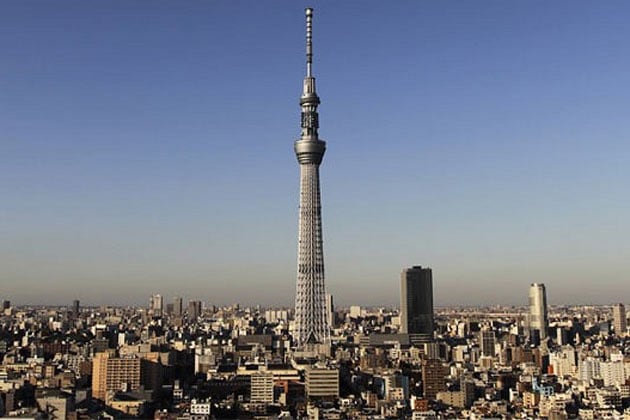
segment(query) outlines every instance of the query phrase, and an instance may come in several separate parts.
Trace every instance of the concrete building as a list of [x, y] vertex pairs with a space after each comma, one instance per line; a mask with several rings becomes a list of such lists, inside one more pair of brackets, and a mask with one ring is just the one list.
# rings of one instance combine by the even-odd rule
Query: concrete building
[[423, 268], [419, 265], [408, 269], [404, 269], [401, 274], [401, 331], [412, 336], [417, 336], [423, 340], [430, 340], [433, 335], [433, 303], [432, 270], [429, 268]]
[[58, 419], [60, 420], [68, 418], [69, 413], [74, 410], [74, 402], [71, 394], [67, 394], [57, 389], [44, 389], [40, 390], [37, 390], [35, 394], [36, 403], [39, 411], [46, 414], [48, 419]]
[[339, 373], [338, 369], [330, 367], [325, 367], [311, 366], [305, 370], [305, 382], [306, 394], [308, 398], [325, 399], [335, 399], [339, 397]]
[[274, 402], [274, 377], [273, 372], [265, 371], [259, 371], [251, 374], [251, 386], [250, 401], [254, 403], [266, 403], [270, 404]]
[[142, 373], [142, 360], [136, 357], [122, 358], [115, 357], [111, 352], [103, 352], [96, 354], [93, 360], [92, 381], [92, 392], [95, 399], [106, 401], [108, 392], [121, 390], [126, 391], [138, 389], [141, 385]]

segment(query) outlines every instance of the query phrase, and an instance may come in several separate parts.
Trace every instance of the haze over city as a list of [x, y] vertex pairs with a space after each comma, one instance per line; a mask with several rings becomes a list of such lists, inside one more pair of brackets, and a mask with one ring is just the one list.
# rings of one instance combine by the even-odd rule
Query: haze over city
[[[626, 114], [630, 99], [628, 2], [597, 3], [576, 1], [503, 3], [372, 2], [315, 3], [318, 15], [315, 71], [320, 97], [321, 136], [328, 146], [321, 174], [327, 287], [340, 305], [397, 305], [400, 269], [417, 264], [432, 267], [436, 305], [525, 304], [530, 282], [545, 282], [550, 303], [605, 303], [629, 301], [628, 268], [630, 125]], [[85, 304], [145, 304], [150, 294], [194, 296], [215, 303], [294, 304], [299, 183], [293, 143], [299, 136], [299, 99], [303, 67], [302, 8], [293, 2], [84, 2], [40, 3], [9, 1], [2, 3], [0, 47], [0, 195], [0, 294], [19, 304], [67, 304], [75, 297]]]

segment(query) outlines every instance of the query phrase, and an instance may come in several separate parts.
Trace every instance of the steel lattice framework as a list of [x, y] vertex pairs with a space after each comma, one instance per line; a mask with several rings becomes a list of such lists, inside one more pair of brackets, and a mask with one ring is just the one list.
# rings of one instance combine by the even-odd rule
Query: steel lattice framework
[[312, 9], [306, 8], [306, 43], [307, 71], [300, 100], [301, 110], [301, 138], [295, 142], [295, 151], [300, 167], [300, 198], [297, 277], [295, 309], [295, 337], [298, 348], [304, 349], [313, 344], [325, 344], [329, 342], [330, 334], [326, 313], [323, 247], [319, 174], [319, 167], [325, 151], [326, 143], [318, 138], [318, 129], [319, 125], [317, 108], [320, 102], [316, 92], [315, 79], [312, 75]]

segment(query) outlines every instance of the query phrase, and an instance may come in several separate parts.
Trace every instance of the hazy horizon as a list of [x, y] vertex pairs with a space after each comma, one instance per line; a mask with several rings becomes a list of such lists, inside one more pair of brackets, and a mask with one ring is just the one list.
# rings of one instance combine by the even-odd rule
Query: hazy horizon
[[[618, 1], [599, 3], [576, 1], [509, 3], [384, 3], [375, 1], [332, 3], [314, 1], [314, 73], [320, 98], [320, 134], [328, 147], [321, 169], [326, 284], [339, 305], [398, 305], [401, 269], [419, 264], [433, 268], [436, 306], [463, 305], [526, 304], [529, 283], [546, 283], [549, 303], [607, 304], [630, 301], [628, 282], [630, 154], [628, 24], [629, 3]], [[213, 302], [292, 306], [295, 293], [299, 176], [292, 143], [300, 133], [299, 99], [304, 73], [304, 5], [293, 2], [90, 2], [65, 0], [57, 2], [6, 1], [0, 19], [0, 167], [4, 168], [0, 183], [0, 298], [27, 304], [70, 304], [73, 298], [92, 304], [145, 304], [152, 293]]]

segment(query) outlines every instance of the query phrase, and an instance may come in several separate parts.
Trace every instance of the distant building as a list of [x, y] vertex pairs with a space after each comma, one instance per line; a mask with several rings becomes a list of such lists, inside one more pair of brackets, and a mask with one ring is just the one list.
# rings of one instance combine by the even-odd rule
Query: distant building
[[94, 398], [107, 402], [108, 394], [118, 391], [137, 391], [141, 385], [146, 389], [157, 389], [160, 383], [161, 371], [160, 365], [146, 358], [140, 357], [136, 355], [125, 357], [116, 357], [112, 350], [98, 353], [94, 356], [92, 368], [92, 394]]
[[201, 314], [201, 310], [202, 302], [200, 301], [192, 300], [188, 302], [188, 315], [190, 319], [197, 319]]
[[488, 356], [492, 357], [495, 356], [495, 336], [494, 331], [488, 329], [484, 329], [479, 332], [479, 341], [481, 353], [482, 356]]
[[148, 308], [152, 311], [152, 315], [156, 317], [161, 317], [163, 314], [163, 298], [160, 294], [156, 294], [156, 295], [151, 296], [150, 301], [150, 308]]
[[74, 401], [72, 395], [61, 391], [57, 389], [44, 389], [40, 390], [38, 389], [35, 394], [36, 402], [39, 412], [46, 413], [47, 419], [61, 419], [59, 420], [67, 419], [70, 412], [74, 410]]
[[449, 374], [448, 367], [444, 366], [441, 360], [435, 359], [424, 359], [422, 362], [422, 382], [424, 398], [429, 399], [436, 399], [437, 393], [440, 392], [446, 391], [446, 376]]
[[613, 306], [613, 325], [616, 336], [625, 336], [627, 328], [627, 324], [625, 307], [621, 302]]
[[333, 298], [332, 294], [328, 293], [326, 293], [326, 313], [328, 317], [328, 324], [329, 328], [334, 328], [335, 326], [335, 316]]
[[131, 390], [138, 389], [141, 382], [141, 359], [137, 358], [119, 358], [115, 357], [109, 352], [96, 353], [93, 360], [92, 383], [92, 393], [94, 398], [105, 401], [107, 396], [108, 391]]
[[546, 289], [544, 284], [538, 283], [534, 283], [530, 285], [529, 294], [529, 329], [530, 341], [536, 345], [547, 338], [548, 320]]
[[72, 310], [72, 316], [76, 318], [79, 316], [80, 312], [80, 302], [79, 300], [75, 300], [73, 301]]
[[252, 373], [251, 378], [251, 386], [250, 401], [256, 403], [266, 403], [270, 404], [274, 402], [274, 383], [273, 372], [263, 371]]
[[180, 297], [175, 297], [173, 301], [173, 315], [176, 317], [181, 317], [183, 314], [183, 299]]
[[311, 366], [305, 370], [305, 380], [306, 394], [308, 398], [323, 399], [335, 399], [339, 397], [339, 372], [336, 368]]
[[423, 268], [419, 265], [408, 269], [404, 269], [401, 274], [401, 331], [412, 336], [416, 335], [424, 340], [428, 340], [432, 338], [433, 334], [433, 303], [432, 270], [429, 268]]

